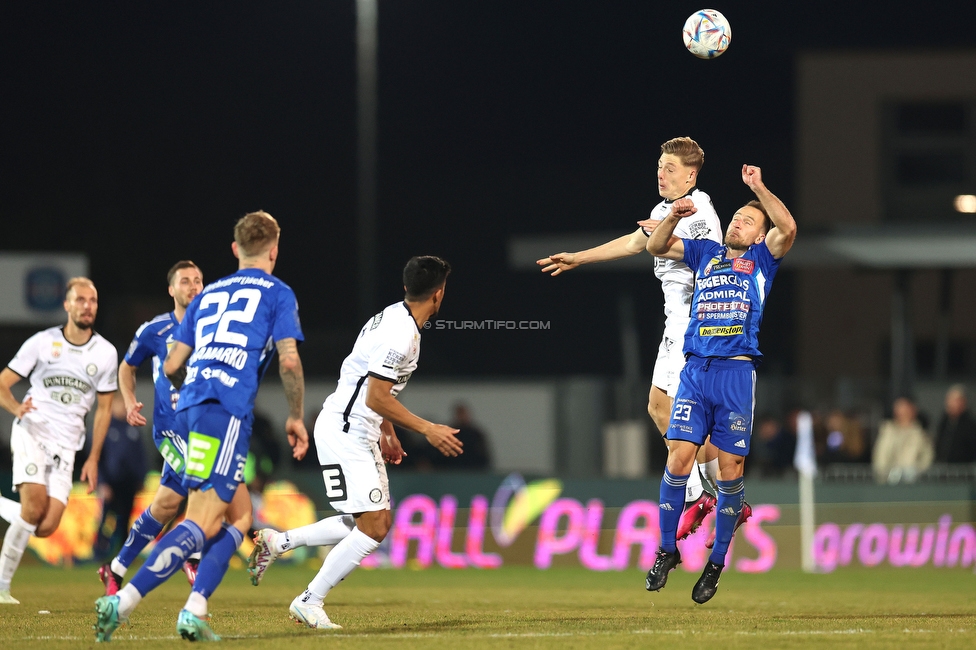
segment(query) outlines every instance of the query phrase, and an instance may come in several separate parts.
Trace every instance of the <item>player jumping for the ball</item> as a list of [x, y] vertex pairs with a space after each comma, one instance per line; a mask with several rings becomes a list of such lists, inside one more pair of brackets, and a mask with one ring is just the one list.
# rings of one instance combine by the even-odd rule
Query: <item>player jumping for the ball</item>
[[646, 590], [659, 591], [666, 583], [669, 571], [681, 562], [675, 539], [687, 481], [699, 448], [709, 435], [718, 452], [719, 471], [716, 537], [711, 556], [691, 595], [695, 602], [706, 603], [715, 593], [725, 562], [725, 557], [744, 504], [743, 460], [749, 452], [755, 403], [756, 367], [761, 358], [757, 338], [765, 304], [781, 259], [790, 249], [796, 237], [796, 223], [786, 206], [763, 185], [760, 168], [744, 164], [741, 179], [758, 197], [736, 211], [726, 232], [724, 245], [709, 241], [676, 238], [673, 234], [678, 224], [696, 213], [694, 202], [681, 198], [672, 204], [670, 214], [657, 226], [646, 246], [653, 255], [684, 261], [696, 274], [690, 321], [685, 338], [686, 365], [683, 369], [668, 428], [669, 456], [660, 491], [661, 547], [646, 580]]

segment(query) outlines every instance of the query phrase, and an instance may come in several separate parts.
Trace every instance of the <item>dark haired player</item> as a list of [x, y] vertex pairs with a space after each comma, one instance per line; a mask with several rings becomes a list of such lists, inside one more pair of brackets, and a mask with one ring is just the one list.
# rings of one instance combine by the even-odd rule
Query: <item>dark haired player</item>
[[[174, 302], [173, 310], [155, 317], [139, 327], [119, 368], [119, 386], [125, 405], [127, 423], [133, 426], [144, 426], [147, 422], [141, 411], [144, 405], [136, 399], [136, 371], [145, 360], [151, 358], [154, 388], [153, 440], [164, 460], [159, 485], [152, 503], [134, 522], [124, 545], [116, 557], [99, 568], [98, 574], [104, 585], [106, 595], [114, 595], [121, 588], [122, 580], [128, 568], [144, 548], [159, 535], [165, 525], [175, 517], [188, 492], [182, 484], [182, 474], [186, 449], [186, 438], [176, 433], [175, 420], [179, 392], [163, 372], [162, 366], [169, 350], [175, 344], [174, 331], [182, 320], [190, 303], [203, 289], [202, 271], [191, 260], [181, 260], [171, 267], [167, 275], [168, 291]], [[189, 558], [183, 567], [192, 585], [195, 578], [197, 559]]]
[[398, 464], [405, 454], [391, 424], [421, 433], [445, 456], [456, 456], [462, 452], [457, 429], [426, 421], [409, 411], [395, 399], [418, 366], [422, 326], [440, 310], [450, 266], [444, 260], [429, 255], [410, 259], [402, 273], [406, 298], [385, 308], [364, 325], [350, 355], [342, 363], [337, 390], [327, 398], [315, 424], [314, 437], [328, 497], [333, 508], [341, 514], [298, 529], [277, 533], [267, 528], [257, 532], [249, 566], [253, 585], [258, 585], [266, 569], [284, 552], [300, 546], [334, 545], [322, 567], [305, 591], [294, 599], [289, 608], [291, 618], [311, 628], [332, 629], [341, 627], [330, 620], [323, 608], [324, 597], [384, 540], [392, 524], [388, 478], [384, 461]]
[[755, 368], [762, 356], [758, 347], [758, 334], [767, 297], [781, 260], [790, 249], [796, 237], [796, 224], [787, 207], [764, 186], [759, 167], [743, 165], [742, 180], [758, 197], [735, 212], [722, 243], [672, 237], [677, 223], [695, 213], [695, 204], [683, 198], [673, 203], [670, 214], [657, 227], [648, 241], [647, 250], [654, 255], [685, 262], [696, 273], [690, 323], [683, 343], [687, 361], [681, 375], [668, 429], [669, 457], [660, 492], [661, 547], [646, 580], [646, 590], [659, 591], [666, 583], [668, 574], [681, 560], [675, 541], [684, 498], [684, 490], [698, 450], [708, 436], [718, 451], [719, 471], [716, 537], [712, 553], [691, 595], [695, 602], [705, 603], [715, 594], [733, 532], [742, 519], [744, 502], [743, 461], [749, 451], [755, 402]]

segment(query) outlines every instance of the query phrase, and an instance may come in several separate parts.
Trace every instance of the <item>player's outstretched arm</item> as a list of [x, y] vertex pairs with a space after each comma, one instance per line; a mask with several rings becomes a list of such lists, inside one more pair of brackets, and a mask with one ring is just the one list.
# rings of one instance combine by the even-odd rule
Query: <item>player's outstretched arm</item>
[[81, 469], [80, 480], [88, 483], [88, 494], [93, 493], [98, 486], [98, 464], [111, 419], [111, 407], [115, 392], [107, 392], [97, 394], [97, 406], [93, 421], [91, 450], [87, 460]]
[[672, 204], [671, 211], [662, 221], [656, 222], [650, 220], [638, 222], [642, 227], [653, 227], [653, 231], [646, 243], [646, 250], [654, 256], [680, 261], [684, 259], [684, 245], [681, 239], [673, 236], [674, 231], [680, 219], [692, 216], [698, 211], [691, 199], [682, 198], [677, 200]]
[[754, 193], [765, 209], [770, 219], [775, 227], [770, 230], [765, 239], [766, 245], [772, 255], [778, 259], [783, 257], [790, 249], [795, 241], [796, 233], [796, 224], [792, 215], [783, 202], [769, 191], [762, 182], [761, 168], [745, 164], [742, 170], [742, 180]]
[[19, 374], [8, 368], [4, 368], [0, 373], [0, 406], [18, 418], [22, 418], [27, 413], [35, 409], [32, 403], [30, 396], [21, 403], [12, 394], [11, 387], [18, 382], [22, 378]]
[[180, 389], [186, 376], [186, 369], [185, 365], [192, 352], [192, 347], [178, 340], [170, 350], [163, 364], [163, 371], [173, 384], [175, 388]]
[[136, 388], [136, 372], [137, 368], [122, 360], [119, 367], [118, 376], [119, 389], [122, 395], [126, 410], [126, 421], [133, 426], [143, 426], [147, 424], [147, 419], [140, 413], [143, 407], [143, 403], [137, 401], [135, 392]]
[[304, 391], [305, 393], [303, 366], [298, 352], [296, 338], [285, 338], [275, 343], [279, 358], [279, 374], [281, 378], [289, 408], [289, 415], [286, 421], [286, 431], [289, 443], [293, 449], [293, 458], [300, 460], [304, 457], [308, 449], [308, 435], [303, 421], [304, 411]]
[[550, 273], [555, 276], [584, 264], [614, 260], [640, 253], [644, 250], [647, 238], [642, 229], [638, 228], [635, 232], [618, 238], [602, 245], [574, 253], [559, 253], [537, 260], [537, 264], [541, 266], [543, 272]]
[[393, 386], [393, 382], [370, 375], [367, 382], [366, 406], [387, 420], [395, 424], [424, 435], [431, 444], [446, 456], [456, 456], [462, 453], [462, 443], [455, 437], [460, 430], [444, 425], [432, 423], [413, 414], [396, 399], [390, 392]]

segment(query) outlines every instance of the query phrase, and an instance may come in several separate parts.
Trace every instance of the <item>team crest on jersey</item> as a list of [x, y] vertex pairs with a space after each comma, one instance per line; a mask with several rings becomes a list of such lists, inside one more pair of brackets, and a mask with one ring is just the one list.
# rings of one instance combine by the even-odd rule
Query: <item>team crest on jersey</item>
[[755, 261], [737, 258], [733, 262], [732, 267], [733, 271], [748, 274], [752, 274], [755, 265]]
[[60, 358], [62, 351], [62, 343], [57, 341], [52, 342], [52, 347], [51, 354], [52, 358], [56, 359]]
[[85, 369], [87, 374], [92, 377], [96, 375], [98, 370], [96, 365], [93, 363], [89, 363]]
[[709, 262], [703, 272], [703, 276], [709, 276], [713, 271], [717, 272], [731, 268], [731, 264], [727, 261], [723, 261], [720, 257], [713, 257]]

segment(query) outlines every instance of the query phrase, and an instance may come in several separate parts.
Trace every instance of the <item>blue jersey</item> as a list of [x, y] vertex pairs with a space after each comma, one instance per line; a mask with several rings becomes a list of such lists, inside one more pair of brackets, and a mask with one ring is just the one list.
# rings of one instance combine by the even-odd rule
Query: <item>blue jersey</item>
[[158, 316], [140, 326], [135, 335], [124, 358], [124, 362], [133, 367], [138, 367], [148, 358], [152, 358], [152, 372], [154, 387], [153, 428], [155, 432], [173, 430], [175, 415], [179, 393], [162, 371], [162, 364], [174, 342], [173, 334], [179, 324], [172, 311]]
[[208, 285], [191, 303], [182, 322], [173, 337], [194, 349], [187, 363], [187, 370], [178, 405], [178, 411], [209, 401], [217, 401], [229, 413], [242, 419], [250, 416], [260, 380], [275, 352], [275, 342], [289, 338], [303, 341], [296, 298], [292, 289], [276, 277], [254, 268], [247, 268]]
[[685, 336], [684, 354], [702, 357], [730, 357], [745, 355], [758, 359], [762, 357], [758, 344], [758, 335], [765, 303], [780, 261], [773, 257], [764, 242], [751, 246], [740, 258], [726, 259], [727, 247], [712, 241], [684, 239], [684, 262], [695, 271], [695, 285], [690, 314], [691, 320]]

